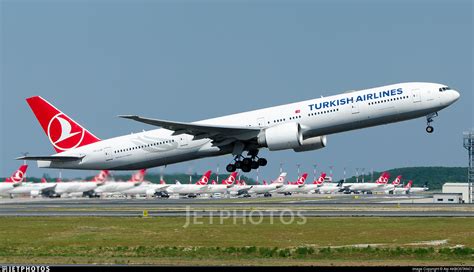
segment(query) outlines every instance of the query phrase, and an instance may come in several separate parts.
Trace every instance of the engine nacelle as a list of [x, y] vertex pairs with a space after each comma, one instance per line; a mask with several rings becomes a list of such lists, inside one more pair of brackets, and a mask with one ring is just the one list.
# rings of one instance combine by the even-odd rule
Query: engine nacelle
[[41, 195], [39, 194], [41, 194], [39, 190], [32, 190], [30, 193], [30, 195], [33, 197], [37, 197]]
[[278, 150], [293, 149], [297, 148], [301, 146], [303, 142], [303, 137], [301, 132], [301, 128], [299, 123], [287, 123], [271, 127], [270, 127], [262, 131], [258, 137], [258, 144], [267, 147], [272, 151]]
[[147, 189], [146, 191], [146, 195], [147, 197], [151, 197], [155, 195], [154, 194], [156, 193], [156, 190], [154, 189]]
[[303, 140], [303, 142], [301, 146], [293, 149], [296, 152], [302, 152], [315, 150], [320, 149], [326, 147], [327, 141], [327, 140], [326, 136], [322, 135], [324, 136], [319, 136], [310, 138]]

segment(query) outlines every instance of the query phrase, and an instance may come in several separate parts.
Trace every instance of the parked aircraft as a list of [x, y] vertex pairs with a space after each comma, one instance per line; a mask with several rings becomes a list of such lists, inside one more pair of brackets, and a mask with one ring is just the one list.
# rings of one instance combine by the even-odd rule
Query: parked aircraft
[[390, 178], [390, 174], [387, 172], [383, 172], [380, 176], [376, 181], [377, 182], [371, 183], [368, 182], [364, 183], [360, 183], [344, 184], [343, 186], [346, 191], [354, 192], [355, 193], [359, 193], [364, 192], [371, 193], [375, 191], [382, 191], [384, 190], [389, 178]]
[[28, 167], [28, 165], [21, 165], [18, 170], [17, 170], [8, 178], [6, 178], [4, 182], [0, 183], [0, 195], [8, 195], [8, 193], [16, 187], [20, 186], [23, 181], [24, 181], [26, 172]]
[[272, 192], [284, 186], [285, 179], [287, 175], [287, 173], [286, 172], [282, 172], [277, 179], [271, 182], [271, 184], [257, 185], [253, 185], [245, 192], [249, 195], [254, 194], [262, 194], [266, 197], [270, 197]]
[[205, 193], [208, 187], [207, 184], [208, 184], [211, 173], [210, 169], [195, 183], [197, 184], [181, 184], [181, 182], [177, 181], [176, 184], [170, 186], [165, 189], [168, 194], [172, 194], [185, 195], [189, 197], [194, 197], [198, 195], [198, 194], [202, 194]]
[[138, 186], [144, 181], [144, 177], [146, 172], [146, 169], [140, 169], [139, 171], [131, 176], [130, 180], [126, 181], [105, 181], [104, 183], [93, 190], [93, 194], [96, 196], [120, 193], [126, 190], [128, 190], [136, 186]]
[[[238, 169], [247, 172], [267, 164], [267, 159], [257, 157], [260, 149], [267, 148], [271, 151], [292, 149], [296, 152], [310, 151], [323, 148], [327, 145], [326, 135], [418, 118], [426, 116], [426, 131], [431, 134], [434, 129], [431, 125], [438, 112], [458, 100], [460, 96], [458, 92], [442, 84], [413, 82], [402, 83], [355, 91], [273, 107], [219, 117], [191, 123], [162, 120], [132, 115], [122, 115], [122, 117], [162, 128], [153, 130], [102, 140], [87, 130], [40, 96], [31, 97], [26, 100], [57, 153], [50, 156], [25, 156], [17, 159], [38, 161], [38, 166], [43, 168], [129, 170], [154, 167], [208, 157], [232, 154], [235, 158], [226, 168], [230, 173]], [[247, 157], [242, 155], [247, 151]]]
[[411, 194], [414, 193], [418, 193], [426, 191], [430, 190], [429, 189], [427, 186], [427, 182], [425, 183], [423, 187], [412, 187], [412, 183], [410, 180], [409, 185], [409, 189], [407, 193]]

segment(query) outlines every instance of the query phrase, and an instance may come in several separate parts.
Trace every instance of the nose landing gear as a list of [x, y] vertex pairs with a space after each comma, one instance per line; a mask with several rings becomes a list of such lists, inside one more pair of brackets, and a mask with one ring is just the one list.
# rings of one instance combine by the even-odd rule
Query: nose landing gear
[[433, 133], [434, 129], [431, 125], [432, 121], [433, 123], [433, 118], [438, 116], [438, 114], [439, 113], [435, 112], [433, 113], [432, 113], [426, 116], [427, 122], [426, 132], [429, 133]]

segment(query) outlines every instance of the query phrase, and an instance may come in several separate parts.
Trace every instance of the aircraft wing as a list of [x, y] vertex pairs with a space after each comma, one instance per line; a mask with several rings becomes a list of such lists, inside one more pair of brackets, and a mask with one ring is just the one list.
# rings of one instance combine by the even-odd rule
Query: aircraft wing
[[170, 130], [174, 131], [173, 135], [188, 134], [194, 136], [194, 140], [209, 138], [213, 140], [214, 145], [224, 145], [229, 144], [237, 140], [250, 140], [257, 137], [260, 132], [260, 128], [255, 128], [236, 126], [225, 126], [204, 124], [180, 122], [171, 121], [147, 118], [134, 115], [121, 115], [118, 117], [129, 119], [148, 124], [161, 127]]
[[24, 157], [19, 157], [15, 159], [18, 160], [25, 160], [44, 161], [65, 162], [80, 160], [86, 156], [22, 156]]

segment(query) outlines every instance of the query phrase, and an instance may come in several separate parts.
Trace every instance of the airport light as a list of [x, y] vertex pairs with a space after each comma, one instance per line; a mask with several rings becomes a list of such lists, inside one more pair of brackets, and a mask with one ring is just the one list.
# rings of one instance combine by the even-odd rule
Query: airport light
[[359, 175], [359, 168], [356, 168], [356, 183], [360, 182], [359, 181], [358, 177]]
[[346, 167], [344, 167], [343, 176], [344, 174], [343, 179], [344, 184], [346, 181]]
[[365, 168], [362, 168], [361, 172], [362, 170], [362, 183], [366, 182], [365, 181]]
[[330, 175], [332, 181], [333, 174], [333, 170], [334, 166], [330, 165], [332, 166], [329, 166], [330, 170]]
[[216, 182], [219, 183], [219, 166], [221, 165], [217, 164], [216, 175], [217, 173]]
[[283, 162], [280, 162], [280, 175], [283, 171]]
[[259, 184], [259, 168], [257, 168], [256, 171], [256, 183]]
[[463, 144], [464, 148], [468, 151], [468, 181], [467, 179], [468, 185], [468, 203], [472, 203], [472, 192], [473, 192], [472, 188], [474, 181], [474, 130], [470, 130], [472, 131], [467, 131], [463, 133]]
[[300, 176], [300, 168], [301, 164], [297, 163], [299, 164], [296, 164], [297, 168], [297, 173], [299, 179]]
[[313, 181], [316, 180], [316, 172], [317, 164], [313, 164]]

